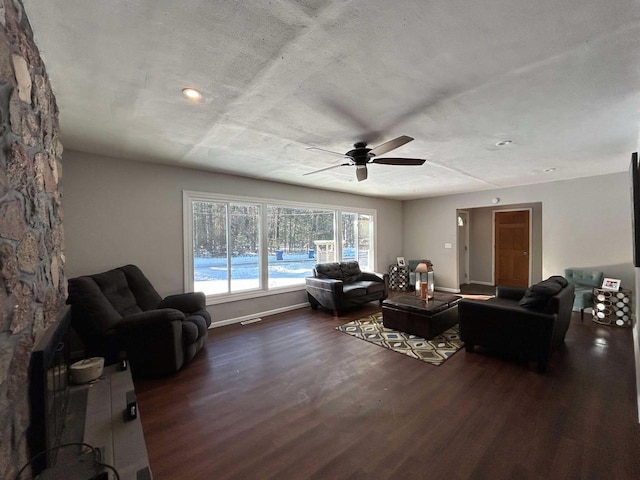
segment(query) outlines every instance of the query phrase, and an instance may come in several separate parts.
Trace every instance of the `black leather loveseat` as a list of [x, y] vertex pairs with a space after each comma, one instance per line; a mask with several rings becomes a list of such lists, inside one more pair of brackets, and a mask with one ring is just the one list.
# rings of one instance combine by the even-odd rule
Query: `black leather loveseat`
[[540, 374], [546, 370], [552, 350], [562, 344], [570, 323], [574, 299], [574, 286], [561, 276], [555, 276], [532, 286], [528, 289], [511, 287], [497, 287], [495, 297], [486, 301], [463, 299], [458, 303], [458, 310], [461, 339], [465, 342], [466, 352], [473, 352], [476, 345], [492, 350], [507, 353], [517, 358], [536, 361]]
[[134, 376], [157, 376], [175, 372], [194, 357], [205, 344], [211, 319], [205, 305], [205, 296], [201, 291], [168, 296], [163, 300], [139, 268], [133, 265], [128, 265], [102, 273], [70, 279], [68, 283], [69, 296], [66, 302], [71, 305], [71, 322], [84, 344], [86, 356], [103, 356], [107, 365], [117, 362], [122, 355], [127, 355]]
[[380, 302], [387, 298], [389, 290], [389, 281], [388, 274], [381, 274], [361, 271], [358, 262], [352, 260], [351, 262], [329, 263], [316, 264], [314, 271], [314, 276], [305, 279], [308, 298], [312, 308], [317, 309], [319, 305], [333, 311], [334, 316], [338, 316], [342, 311], [376, 300]]

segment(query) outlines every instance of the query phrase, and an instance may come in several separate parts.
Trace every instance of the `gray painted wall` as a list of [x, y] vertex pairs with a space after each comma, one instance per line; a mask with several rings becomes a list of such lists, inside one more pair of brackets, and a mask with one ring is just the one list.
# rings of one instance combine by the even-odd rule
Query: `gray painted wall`
[[[183, 266], [182, 191], [188, 190], [342, 206], [377, 209], [377, 271], [385, 271], [402, 253], [402, 205], [400, 201], [386, 200], [294, 186], [190, 169], [135, 162], [71, 151], [66, 151], [63, 158], [65, 178], [63, 203], [65, 214], [66, 268], [68, 278], [99, 272], [129, 263], [139, 265], [162, 296], [184, 291]], [[304, 290], [215, 305], [209, 308], [214, 322], [277, 310], [307, 302]]]
[[469, 223], [469, 273], [470, 283], [478, 282], [485, 283], [492, 283], [492, 208], [488, 208], [468, 209], [470, 218]]
[[542, 279], [542, 203], [527, 203], [529, 204], [505, 205], [469, 209], [470, 219], [469, 223], [470, 229], [470, 246], [469, 250], [470, 276], [471, 282], [493, 283], [493, 212], [510, 209], [524, 209], [531, 208], [531, 280], [534, 284]]
[[[458, 286], [456, 235], [456, 210], [493, 206], [490, 199], [498, 196], [501, 200], [500, 206], [541, 202], [542, 208], [542, 278], [561, 273], [568, 267], [579, 267], [599, 269], [605, 272], [606, 276], [622, 279], [623, 287], [634, 288], [634, 273], [632, 261], [631, 201], [628, 172], [565, 181], [439, 197], [404, 202], [404, 254], [408, 259], [425, 255], [433, 261], [437, 286], [454, 289]], [[451, 249], [443, 248], [446, 242], [453, 244]]]

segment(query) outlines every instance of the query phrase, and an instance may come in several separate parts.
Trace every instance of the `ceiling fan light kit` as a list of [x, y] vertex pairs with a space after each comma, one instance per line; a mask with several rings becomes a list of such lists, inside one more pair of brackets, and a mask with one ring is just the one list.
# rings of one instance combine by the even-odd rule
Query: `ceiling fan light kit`
[[358, 181], [362, 181], [366, 179], [368, 175], [367, 169], [365, 165], [357, 165], [356, 168], [356, 176], [358, 180]]
[[406, 158], [378, 158], [378, 156], [387, 153], [415, 139], [404, 135], [379, 145], [372, 149], [367, 147], [367, 142], [358, 142], [354, 144], [354, 148], [343, 154], [315, 147], [308, 148], [308, 150], [317, 150], [348, 158], [349, 162], [331, 166], [310, 172], [303, 175], [309, 175], [344, 166], [356, 166], [356, 176], [358, 181], [366, 180], [368, 175], [367, 168], [368, 164], [376, 164], [403, 166], [418, 166], [425, 163], [426, 159]]

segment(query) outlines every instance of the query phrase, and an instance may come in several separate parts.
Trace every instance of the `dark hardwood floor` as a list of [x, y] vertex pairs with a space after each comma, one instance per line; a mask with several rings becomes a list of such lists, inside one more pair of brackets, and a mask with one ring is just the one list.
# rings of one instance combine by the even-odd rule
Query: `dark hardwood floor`
[[333, 327], [378, 311], [376, 302], [337, 320], [325, 311], [299, 310], [267, 318], [247, 326], [235, 325], [211, 330], [207, 347], [179, 373], [166, 379], [136, 381], [136, 390], [152, 471], [156, 480], [237, 479], [493, 479], [640, 479], [640, 428], [637, 419], [631, 330], [599, 326], [574, 314], [564, 347], [553, 355], [547, 374], [539, 375], [533, 366], [487, 354], [459, 352], [438, 368], [336, 331]]

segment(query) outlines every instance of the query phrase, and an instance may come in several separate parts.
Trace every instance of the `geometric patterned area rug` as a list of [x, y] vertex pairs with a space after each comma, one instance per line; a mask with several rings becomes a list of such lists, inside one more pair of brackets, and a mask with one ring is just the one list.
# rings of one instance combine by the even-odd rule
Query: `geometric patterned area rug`
[[487, 300], [494, 297], [494, 295], [473, 294], [455, 294], [463, 298], [473, 299], [478, 300]]
[[378, 313], [368, 317], [353, 321], [341, 326], [336, 327], [337, 330], [363, 340], [425, 362], [438, 366], [448, 359], [464, 346], [459, 335], [459, 329], [457, 324], [431, 340], [427, 340], [417, 336], [384, 327], [382, 320], [382, 313]]

